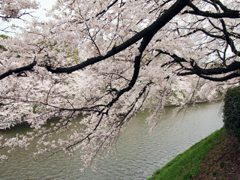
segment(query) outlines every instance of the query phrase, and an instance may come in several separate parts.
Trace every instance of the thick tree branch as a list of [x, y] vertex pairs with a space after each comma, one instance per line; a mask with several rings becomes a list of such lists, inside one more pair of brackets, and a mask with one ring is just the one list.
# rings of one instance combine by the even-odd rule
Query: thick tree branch
[[100, 18], [101, 16], [105, 14], [108, 10], [118, 2], [118, 0], [115, 0], [109, 4], [106, 9], [102, 10], [101, 12], [97, 13], [96, 17]]
[[223, 19], [220, 20], [220, 21], [222, 25], [223, 29], [224, 30], [222, 30], [225, 36], [226, 41], [229, 46], [230, 46], [232, 51], [235, 55], [240, 56], [240, 51], [238, 51], [233, 40], [231, 38], [227, 30], [226, 24], [225, 23]]
[[191, 9], [193, 10], [189, 10], [182, 12], [185, 14], [191, 14], [204, 17], [218, 18], [216, 19], [223, 18], [240, 18], [240, 11], [228, 9], [227, 8], [223, 8], [223, 6], [225, 5], [221, 4], [223, 11], [224, 12], [213, 13], [215, 12], [203, 11], [201, 10], [192, 3], [189, 3], [189, 7], [193, 8]]
[[79, 70], [104, 60], [115, 55], [129, 47], [140, 40], [141, 39], [147, 36], [153, 36], [163, 27], [174, 17], [179, 13], [180, 13], [182, 9], [186, 7], [190, 1], [191, 0], [178, 0], [167, 10], [155, 21], [152, 24], [121, 44], [117, 46], [114, 47], [104, 55], [99, 56], [87, 59], [87, 60], [79, 64], [69, 67], [62, 67], [54, 68], [50, 66], [46, 66], [47, 70], [53, 73], [71, 73], [75, 71]]
[[201, 74], [195, 74], [198, 76], [204, 79], [205, 79], [218, 82], [226, 81], [237, 77], [240, 77], [240, 73], [236, 72], [232, 72], [234, 73], [231, 73], [227, 75], [220, 77], [214, 77]]
[[[202, 78], [214, 81], [225, 81], [240, 76], [240, 73], [238, 72], [240, 69], [240, 62], [238, 61], [234, 61], [230, 64], [223, 67], [209, 68], [208, 69], [200, 67], [194, 60], [191, 60], [190, 63], [191, 67], [186, 67], [188, 66], [183, 65], [183, 63], [188, 63], [188, 62], [185, 58], [177, 56], [176, 54], [171, 54], [168, 52], [157, 49], [158, 53], [166, 55], [172, 58], [174, 60], [162, 65], [163, 66], [165, 66], [173, 64], [177, 64], [181, 66], [181, 68], [180, 70], [184, 72], [178, 72], [177, 74], [180, 76], [196, 75]], [[212, 77], [215, 75], [223, 75], [220, 77]]]
[[225, 74], [233, 71], [240, 70], [240, 63], [239, 61], [235, 61], [225, 67], [213, 68], [208, 69], [204, 69], [199, 66], [193, 61], [192, 60], [191, 64], [193, 68], [193, 72], [198, 74], [211, 75]]
[[134, 64], [134, 70], [132, 78], [129, 83], [127, 87], [122, 89], [119, 91], [118, 92], [116, 97], [110, 102], [109, 102], [107, 106], [110, 107], [125, 93], [131, 90], [135, 84], [139, 75], [141, 65], [141, 61], [143, 53], [146, 48], [151, 40], [153, 36], [154, 35], [152, 35], [144, 37], [139, 48], [139, 54], [135, 57]]
[[21, 72], [23, 72], [32, 70], [37, 63], [36, 62], [36, 57], [35, 57], [33, 62], [32, 63], [25, 66], [22, 66], [22, 67], [11, 70], [8, 71], [2, 74], [0, 74], [0, 80], [1, 80], [13, 74], [23, 73]]

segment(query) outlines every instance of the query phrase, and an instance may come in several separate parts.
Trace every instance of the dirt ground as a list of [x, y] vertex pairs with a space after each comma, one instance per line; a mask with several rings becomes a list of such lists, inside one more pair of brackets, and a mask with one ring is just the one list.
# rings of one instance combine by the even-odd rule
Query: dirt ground
[[196, 177], [193, 179], [200, 180], [240, 180], [240, 143], [238, 139], [226, 133], [225, 133], [221, 136], [220, 140], [209, 153], [204, 161], [201, 165], [201, 170], [200, 174]]

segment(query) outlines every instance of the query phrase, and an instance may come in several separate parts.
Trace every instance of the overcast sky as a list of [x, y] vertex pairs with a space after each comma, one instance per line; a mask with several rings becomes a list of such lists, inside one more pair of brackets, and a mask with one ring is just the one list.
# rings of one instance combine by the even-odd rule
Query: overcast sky
[[50, 10], [51, 8], [57, 0], [35, 0], [40, 3], [40, 9], [34, 14], [41, 19], [45, 19], [46, 10]]
[[[58, 1], [56, 0], [37, 0], [35, 1], [39, 2], [40, 6], [38, 10], [34, 10], [34, 13], [32, 13], [33, 16], [39, 18], [39, 20], [45, 20], [47, 19], [46, 14], [47, 10], [50, 10], [53, 5]], [[6, 32], [2, 31], [0, 31], [0, 35], [1, 34], [13, 35], [14, 37], [14, 32], [19, 32], [17, 31], [19, 30], [15, 29], [8, 28], [6, 27], [8, 27], [12, 24], [22, 27], [24, 27], [26, 25], [25, 21], [19, 20], [13, 20], [10, 22], [6, 22], [0, 21], [0, 29], [3, 29], [7, 30]], [[31, 17], [30, 16], [26, 16], [23, 18], [31, 21]]]

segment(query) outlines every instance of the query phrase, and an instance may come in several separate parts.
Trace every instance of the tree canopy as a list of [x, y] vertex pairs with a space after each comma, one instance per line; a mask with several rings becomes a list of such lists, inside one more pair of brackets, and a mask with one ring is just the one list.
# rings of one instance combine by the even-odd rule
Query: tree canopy
[[[35, 130], [26, 134], [7, 139], [0, 138], [0, 145], [4, 148], [25, 147], [34, 139], [38, 139], [38, 153], [48, 152], [51, 148], [52, 152], [63, 150], [70, 151], [77, 147], [87, 152], [85, 160], [91, 159], [99, 150], [110, 144], [118, 135], [122, 127], [141, 109], [153, 104], [158, 107], [163, 106], [163, 100], [167, 93], [168, 86], [180, 76], [196, 75], [205, 79], [220, 82], [238, 78], [240, 65], [239, 59], [240, 53], [239, 49], [240, 3], [236, 0], [141, 0], [137, 1], [113, 0], [86, 1], [80, 0], [58, 0], [50, 13], [48, 21], [33, 21], [19, 33], [12, 37], [1, 36], [0, 52], [1, 50], [0, 68], [0, 128], [5, 129], [22, 122], [28, 122]], [[0, 15], [1, 21], [9, 21], [16, 18], [20, 19], [29, 14], [29, 9], [34, 9], [38, 7], [36, 2], [25, 0], [0, 0], [1, 10]], [[72, 121], [77, 118], [79, 122], [79, 131], [74, 131], [70, 137], [63, 137], [56, 140], [51, 139], [52, 134], [57, 133], [62, 134], [72, 126]], [[53, 123], [47, 129], [44, 124], [55, 117], [60, 119], [58, 123]]]

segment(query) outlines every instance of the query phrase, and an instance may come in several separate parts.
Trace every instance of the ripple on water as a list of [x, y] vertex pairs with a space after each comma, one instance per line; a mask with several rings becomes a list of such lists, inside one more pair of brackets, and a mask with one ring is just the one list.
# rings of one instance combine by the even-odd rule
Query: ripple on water
[[[13, 153], [7, 162], [0, 164], [0, 179], [54, 179], [69, 179], [92, 180], [133, 180], [138, 180], [145, 179], [153, 173], [158, 168], [163, 166], [171, 159], [192, 145], [222, 126], [221, 114], [218, 112], [222, 105], [218, 103], [216, 104], [202, 105], [195, 107], [189, 108], [185, 113], [181, 112], [174, 117], [173, 109], [167, 109], [165, 114], [161, 118], [155, 128], [150, 132], [142, 117], [138, 117], [138, 116], [131, 121], [125, 131], [122, 133], [116, 146], [116, 151], [98, 159], [96, 162], [95, 170], [89, 168], [83, 173], [81, 173], [81, 162], [77, 151], [73, 156], [68, 156], [64, 154], [59, 154], [50, 158], [45, 161], [34, 161], [29, 155], [31, 151], [18, 151]], [[140, 113], [141, 116], [145, 116], [144, 113]]]

